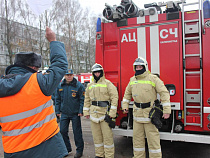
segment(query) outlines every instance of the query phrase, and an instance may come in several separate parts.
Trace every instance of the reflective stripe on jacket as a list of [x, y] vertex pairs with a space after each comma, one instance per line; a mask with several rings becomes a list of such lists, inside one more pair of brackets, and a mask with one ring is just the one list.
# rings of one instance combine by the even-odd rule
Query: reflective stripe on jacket
[[157, 98], [157, 92], [160, 96], [161, 102], [163, 105], [163, 113], [167, 113], [170, 114], [171, 112], [170, 100], [170, 96], [168, 91], [165, 86], [162, 80], [161, 80], [155, 75], [151, 74], [147, 71], [142, 74], [137, 76], [130, 77], [130, 81], [127, 86], [125, 92], [123, 99], [122, 109], [128, 109], [130, 100], [133, 98], [135, 102], [140, 103], [146, 103], [150, 102], [151, 106], [147, 108], [144, 109], [136, 107], [134, 103], [133, 109], [133, 113], [134, 119], [138, 122], [146, 123], [150, 122], [150, 119], [148, 119], [149, 113], [152, 107], [154, 102]]
[[48, 139], [52, 137], [59, 132], [59, 128], [56, 120], [52, 104], [51, 96], [45, 96], [42, 92], [39, 86], [37, 79], [37, 73], [33, 73], [29, 79], [20, 91], [14, 95], [6, 97], [0, 98], [0, 124], [2, 128], [3, 134], [2, 138], [4, 150], [7, 153], [12, 153], [25, 150], [36, 146], [40, 144]]
[[109, 115], [112, 117], [116, 117], [117, 108], [118, 104], [118, 95], [117, 88], [108, 80], [103, 76], [100, 79], [97, 83], [95, 82], [89, 83], [86, 89], [85, 97], [84, 106], [83, 110], [84, 116], [90, 115], [90, 119], [95, 122], [97, 123], [103, 121], [106, 113], [107, 113], [107, 107], [101, 107], [92, 105], [92, 101], [108, 101], [112, 104], [111, 105], [109, 112]]

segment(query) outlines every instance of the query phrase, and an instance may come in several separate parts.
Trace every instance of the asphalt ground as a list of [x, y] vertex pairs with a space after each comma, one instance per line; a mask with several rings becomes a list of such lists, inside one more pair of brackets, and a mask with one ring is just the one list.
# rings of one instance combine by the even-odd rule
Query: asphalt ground
[[[189, 143], [185, 142], [177, 142], [165, 141], [161, 141], [161, 146], [163, 158], [210, 158], [210, 145], [206, 144]], [[121, 136], [114, 135], [115, 153], [115, 158], [132, 158], [133, 154], [132, 148], [132, 138], [129, 137], [129, 138]], [[94, 151], [94, 147], [91, 130], [90, 127], [90, 120], [86, 119], [87, 118], [82, 117], [82, 121], [83, 137], [85, 144], [84, 150], [82, 158], [94, 158], [95, 156]], [[73, 158], [76, 153], [76, 150], [73, 138], [73, 134], [72, 129], [70, 124], [69, 133], [70, 139], [72, 146], [72, 151], [67, 158]], [[2, 140], [0, 137], [0, 158], [3, 158], [3, 153]], [[2, 136], [2, 132], [0, 132], [0, 136]], [[147, 158], [149, 157], [147, 152]]]

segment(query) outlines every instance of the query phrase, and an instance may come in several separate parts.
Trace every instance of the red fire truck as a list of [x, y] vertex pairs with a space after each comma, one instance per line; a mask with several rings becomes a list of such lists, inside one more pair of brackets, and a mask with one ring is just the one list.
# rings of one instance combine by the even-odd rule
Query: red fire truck
[[[103, 14], [106, 19], [98, 19], [97, 23], [96, 46], [96, 62], [103, 65], [106, 77], [118, 88], [119, 96], [118, 117], [116, 121], [116, 128], [113, 130], [116, 135], [132, 136], [132, 107], [133, 103], [131, 100], [128, 114], [124, 114], [121, 109], [121, 103], [123, 99], [125, 89], [130, 79], [134, 74], [133, 67], [134, 60], [139, 56], [143, 57], [148, 61], [149, 69], [153, 74], [158, 74], [163, 81], [170, 93], [170, 97], [172, 113], [168, 120], [163, 120], [163, 126], [160, 130], [160, 137], [165, 140], [193, 142], [210, 144], [210, 81], [208, 81], [210, 77], [209, 70], [210, 72], [210, 17], [209, 2], [201, 0], [193, 3], [187, 3], [184, 1], [154, 3], [144, 5], [145, 9], [139, 9], [131, 0], [122, 0], [120, 6], [110, 6], [106, 4]], [[186, 6], [198, 6], [197, 10], [186, 11]], [[162, 10], [163, 6], [167, 7]]]
[[85, 87], [86, 88], [88, 83], [92, 82], [91, 81], [92, 75], [91, 73], [80, 73], [76, 75], [75, 74], [76, 79], [82, 83]]

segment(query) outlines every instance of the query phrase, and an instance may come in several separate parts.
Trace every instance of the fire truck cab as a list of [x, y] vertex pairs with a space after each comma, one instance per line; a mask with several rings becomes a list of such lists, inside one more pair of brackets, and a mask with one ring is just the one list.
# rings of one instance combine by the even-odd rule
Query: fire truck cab
[[[168, 120], [163, 120], [163, 126], [160, 130], [160, 135], [161, 139], [179, 141], [193, 142], [210, 144], [210, 92], [208, 88], [210, 88], [209, 74], [210, 66], [210, 5], [209, 1], [198, 0], [197, 2], [187, 3], [183, 0], [173, 2], [173, 1], [148, 4], [144, 4], [145, 9], [140, 9], [130, 0], [122, 0], [120, 6], [111, 6], [107, 5], [103, 12], [104, 18], [99, 18], [97, 22], [96, 47], [96, 62], [102, 65], [104, 69], [106, 77], [117, 87], [119, 94], [118, 117], [116, 120], [116, 128], [113, 130], [116, 135], [132, 136], [132, 108], [133, 103], [131, 100], [128, 114], [124, 114], [121, 109], [121, 105], [123, 98], [125, 89], [130, 79], [134, 74], [133, 67], [133, 63], [136, 58], [140, 56], [146, 59], [148, 63], [150, 72], [154, 74], [158, 74], [170, 93], [170, 97], [172, 113]], [[186, 6], [197, 6], [198, 10], [185, 11]], [[163, 11], [162, 7], [166, 7]]]

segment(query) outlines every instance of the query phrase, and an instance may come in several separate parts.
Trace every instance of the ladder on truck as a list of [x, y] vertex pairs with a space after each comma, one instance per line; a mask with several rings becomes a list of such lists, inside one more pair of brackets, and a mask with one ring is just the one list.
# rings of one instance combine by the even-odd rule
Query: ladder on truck
[[[198, 0], [198, 2], [190, 3], [182, 3], [182, 19], [183, 47], [183, 67], [184, 89], [184, 126], [198, 126], [202, 128], [203, 111], [202, 96], [202, 44], [203, 22], [203, 0]], [[194, 5], [198, 6], [198, 17], [191, 19], [187, 18], [187, 15], [185, 11], [185, 7], [188, 6], [192, 6]], [[194, 52], [194, 50], [196, 49], [192, 50], [192, 46], [196, 48], [198, 48], [198, 52]], [[192, 66], [194, 61], [196, 61], [195, 65], [193, 66]]]

